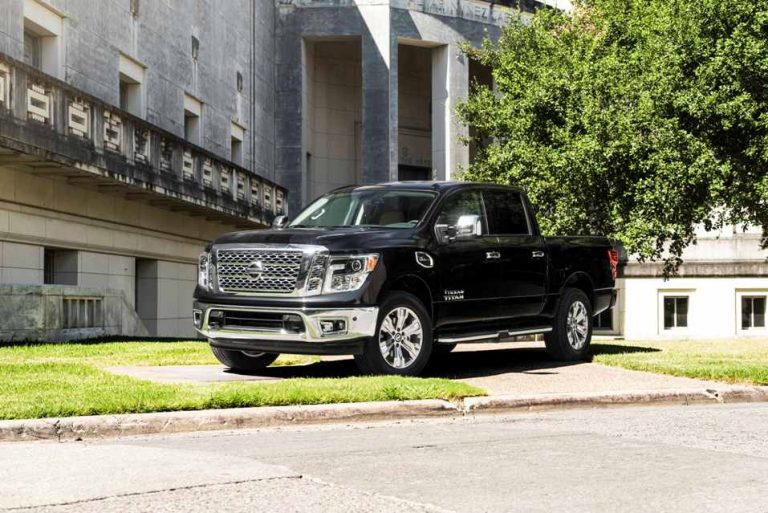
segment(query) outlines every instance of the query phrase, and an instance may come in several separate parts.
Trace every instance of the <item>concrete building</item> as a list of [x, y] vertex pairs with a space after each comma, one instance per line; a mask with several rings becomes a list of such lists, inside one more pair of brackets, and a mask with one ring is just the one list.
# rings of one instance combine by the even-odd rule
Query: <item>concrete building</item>
[[205, 243], [221, 233], [239, 228], [267, 226], [285, 207], [286, 189], [275, 180], [275, 5], [271, 2], [231, 1], [224, 10], [218, 2], [113, 0], [3, 0], [0, 4], [0, 340], [60, 339], [107, 334], [170, 336], [193, 336], [190, 314], [198, 254]]
[[669, 339], [704, 339], [758, 337], [766, 337], [766, 306], [768, 299], [768, 251], [760, 249], [761, 230], [754, 228], [744, 231], [740, 228], [729, 226], [718, 232], [699, 231], [697, 244], [688, 248], [683, 255], [684, 261], [677, 276], [668, 280], [663, 279], [661, 264], [628, 262], [623, 268], [618, 282], [619, 298], [617, 307], [598, 318], [602, 333], [618, 335], [630, 340]]
[[467, 132], [454, 118], [453, 106], [467, 93], [471, 80], [488, 81], [490, 73], [464, 57], [458, 46], [465, 41], [476, 44], [486, 35], [495, 38], [508, 17], [548, 5], [561, 8], [564, 0], [487, 2], [476, 0], [206, 0], [3, 0], [0, 4], [0, 340], [62, 339], [109, 334], [168, 336], [193, 336], [189, 303], [196, 279], [196, 258], [206, 242], [229, 230], [266, 227], [276, 214], [292, 211], [336, 185], [420, 178], [446, 179], [469, 162], [470, 150], [458, 140]]

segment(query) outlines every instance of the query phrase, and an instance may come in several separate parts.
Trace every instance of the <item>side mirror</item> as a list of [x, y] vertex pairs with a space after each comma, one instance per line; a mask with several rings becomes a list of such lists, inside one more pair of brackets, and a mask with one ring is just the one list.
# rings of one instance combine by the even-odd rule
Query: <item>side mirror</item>
[[476, 215], [461, 215], [459, 218], [455, 226], [455, 240], [465, 240], [474, 238], [482, 235], [482, 226], [480, 216]]
[[435, 224], [434, 228], [436, 239], [440, 244], [448, 244], [451, 240], [453, 236], [456, 228], [447, 224]]
[[288, 224], [289, 221], [286, 215], [277, 215], [273, 220], [272, 224], [272, 228], [277, 229], [281, 229], [285, 228]]

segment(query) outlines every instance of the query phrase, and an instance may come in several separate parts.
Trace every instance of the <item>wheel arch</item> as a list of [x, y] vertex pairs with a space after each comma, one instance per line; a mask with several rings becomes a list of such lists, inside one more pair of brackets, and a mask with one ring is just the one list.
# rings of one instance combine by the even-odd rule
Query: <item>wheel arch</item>
[[560, 290], [560, 295], [562, 298], [563, 291], [567, 288], [575, 288], [583, 291], [587, 296], [593, 308], [595, 304], [595, 298], [593, 281], [588, 274], [582, 271], [578, 271], [571, 274], [564, 282]]
[[428, 285], [423, 279], [416, 275], [410, 274], [401, 276], [396, 279], [380, 293], [380, 299], [386, 295], [394, 291], [408, 292], [418, 298], [422, 303], [430, 317], [434, 321], [434, 313], [432, 297], [432, 293]]

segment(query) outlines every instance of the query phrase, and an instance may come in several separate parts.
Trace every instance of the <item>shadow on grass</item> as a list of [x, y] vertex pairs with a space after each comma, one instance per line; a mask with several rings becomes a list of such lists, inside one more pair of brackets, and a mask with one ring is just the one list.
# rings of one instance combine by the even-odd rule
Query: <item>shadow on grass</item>
[[107, 336], [103, 337], [58, 341], [53, 341], [5, 340], [0, 340], [0, 347], [13, 347], [36, 346], [47, 344], [60, 345], [96, 345], [105, 343], [124, 342], [136, 342], [149, 343], [153, 342], [166, 343], [174, 343], [196, 341], [203, 343], [207, 343], [206, 339], [189, 337], [188, 338], [168, 337], [139, 337], [117, 336]]
[[631, 346], [627, 345], [610, 344], [598, 343], [597, 344], [593, 343], [591, 347], [593, 356], [602, 354], [611, 355], [639, 353], [656, 353], [662, 350], [654, 347]]

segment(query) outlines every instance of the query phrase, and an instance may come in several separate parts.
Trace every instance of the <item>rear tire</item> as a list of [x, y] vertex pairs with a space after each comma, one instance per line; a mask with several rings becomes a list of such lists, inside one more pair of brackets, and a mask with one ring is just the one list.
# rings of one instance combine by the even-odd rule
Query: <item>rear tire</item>
[[380, 308], [375, 336], [368, 340], [361, 355], [355, 355], [355, 362], [362, 373], [370, 374], [416, 376], [423, 370], [432, 353], [432, 325], [430, 317], [421, 301], [413, 295], [405, 292], [395, 291], [387, 296]]
[[573, 288], [567, 288], [563, 292], [559, 301], [551, 332], [545, 334], [545, 342], [547, 351], [552, 358], [559, 361], [572, 361], [585, 360], [589, 358], [593, 324], [592, 307], [590, 300], [582, 290]]
[[262, 370], [274, 362], [278, 357], [279, 353], [270, 353], [258, 352], [246, 354], [242, 351], [225, 349], [214, 346], [210, 346], [215, 357], [225, 366], [234, 371], [251, 372]]

